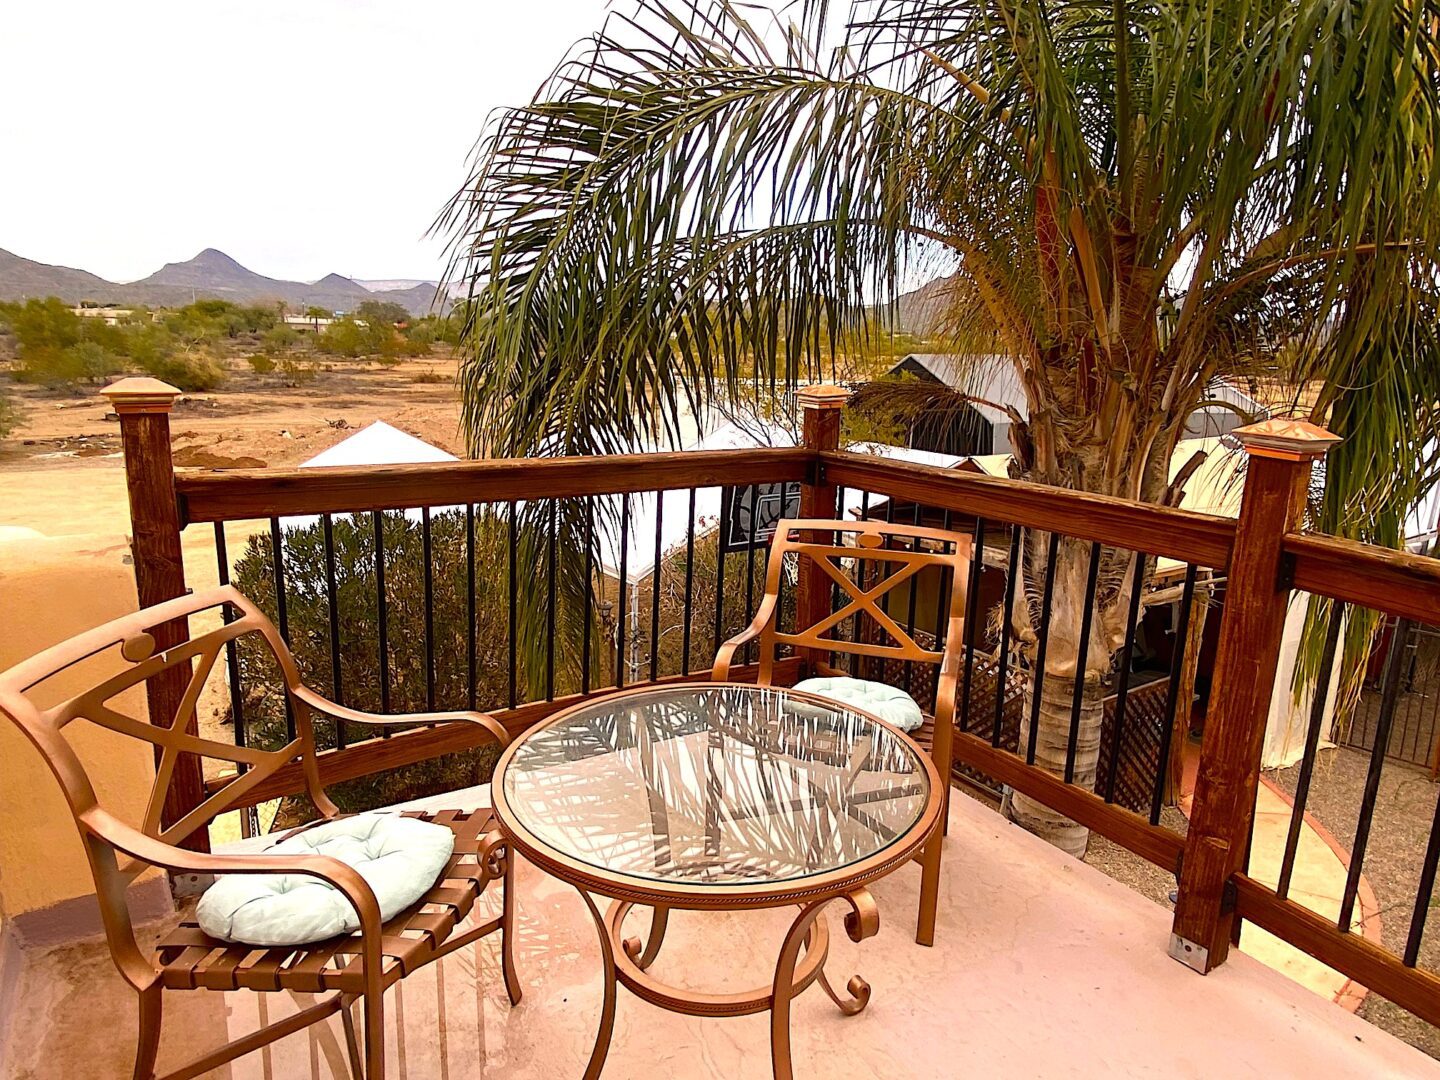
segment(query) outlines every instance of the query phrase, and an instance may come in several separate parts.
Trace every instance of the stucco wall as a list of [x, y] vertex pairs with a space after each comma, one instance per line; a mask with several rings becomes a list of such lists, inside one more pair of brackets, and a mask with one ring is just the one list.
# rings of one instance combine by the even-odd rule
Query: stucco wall
[[[69, 636], [136, 609], [137, 602], [128, 544], [124, 537], [89, 535], [49, 538], [24, 530], [0, 529], [0, 671]], [[13, 724], [0, 717], [0, 913], [7, 920], [94, 893], [82, 846], [60, 790], [37, 752]], [[141, 817], [153, 777], [153, 753], [150, 745], [83, 723], [76, 723], [67, 730], [103, 801], [131, 822]], [[61, 700], [123, 664], [118, 656], [95, 659], [77, 671], [50, 681], [48, 701]], [[122, 712], [144, 719], [144, 692], [138, 689], [114, 700]]]

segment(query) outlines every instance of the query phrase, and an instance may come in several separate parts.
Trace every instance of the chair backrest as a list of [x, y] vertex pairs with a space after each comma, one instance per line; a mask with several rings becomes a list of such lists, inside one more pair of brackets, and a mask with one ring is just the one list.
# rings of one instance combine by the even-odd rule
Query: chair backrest
[[[759, 682], [770, 683], [779, 646], [903, 662], [943, 665], [962, 648], [967, 590], [973, 546], [971, 537], [938, 529], [870, 521], [840, 521], [816, 519], [780, 520], [772, 541], [765, 582], [766, 597], [778, 613], [760, 633]], [[830, 613], [816, 623], [787, 630], [780, 626], [778, 598], [787, 580], [786, 557], [793, 557], [801, 574], [807, 562], [821, 568], [839, 604], [825, 604]], [[943, 648], [927, 647], [916, 639], [911, 605], [916, 575], [933, 568], [940, 570], [936, 600], [944, 629]], [[936, 722], [954, 717], [954, 686], [942, 689], [936, 700]], [[851, 619], [870, 620], [865, 632], [855, 633], [859, 625]]]
[[[276, 751], [244, 747], [199, 736], [197, 708], [203, 688], [227, 644], [246, 635], [258, 635], [272, 653], [290, 694], [301, 683], [293, 658], [272, 622], [234, 587], [226, 586], [162, 603], [112, 621], [53, 646], [0, 674], [0, 714], [16, 724], [39, 751], [62, 789], [83, 838], [93, 847], [98, 835], [86, 822], [96, 811], [121, 822], [125, 815], [103, 804], [91, 775], [100, 765], [84, 766], [65, 733], [68, 726], [80, 720], [154, 745], [158, 764], [141, 822], [127, 822], [151, 838], [174, 846], [240, 801], [245, 794], [286, 765], [301, 760], [310, 793], [325, 814], [334, 810], [319, 786], [311, 711], [295, 700], [295, 736]], [[183, 753], [231, 761], [242, 767], [234, 778], [168, 826], [161, 819], [177, 761]], [[133, 687], [167, 677], [176, 679], [181, 692], [179, 706], [164, 725], [124, 714], [112, 702]], [[46, 680], [115, 648], [129, 666], [51, 706], [42, 705]], [[103, 897], [123, 888], [148, 865], [127, 857], [96, 859], [92, 856], [97, 892]], [[157, 652], [155, 629], [208, 612], [224, 621], [216, 628]]]

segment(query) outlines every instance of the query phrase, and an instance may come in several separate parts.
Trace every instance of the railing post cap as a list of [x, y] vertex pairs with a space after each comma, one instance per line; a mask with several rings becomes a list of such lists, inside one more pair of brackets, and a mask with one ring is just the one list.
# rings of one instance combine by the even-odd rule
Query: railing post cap
[[1329, 449], [1343, 440], [1326, 429], [1309, 421], [1275, 418], [1236, 428], [1232, 432], [1249, 455], [1291, 461], [1302, 461], [1322, 457]]
[[839, 409], [843, 407], [850, 393], [845, 387], [833, 384], [816, 384], [800, 388], [796, 396], [801, 409]]
[[127, 377], [107, 386], [100, 391], [119, 414], [169, 412], [182, 391], [171, 385], [151, 377]]

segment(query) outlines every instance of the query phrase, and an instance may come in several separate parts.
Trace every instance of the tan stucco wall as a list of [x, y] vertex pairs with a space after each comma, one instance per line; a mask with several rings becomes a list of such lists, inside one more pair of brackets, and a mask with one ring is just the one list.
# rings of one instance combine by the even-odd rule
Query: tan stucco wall
[[[123, 537], [88, 535], [48, 538], [24, 530], [0, 529], [0, 670], [70, 636], [138, 608], [127, 540]], [[0, 717], [0, 911], [7, 919], [94, 892], [93, 884], [78, 835], [59, 788], [37, 752], [10, 722]], [[130, 822], [140, 819], [153, 777], [153, 752], [149, 745], [79, 721], [67, 729], [102, 801]], [[123, 665], [118, 655], [89, 662], [79, 672], [52, 680], [49, 701], [61, 700]], [[113, 701], [124, 713], [144, 719], [144, 694], [138, 688]]]

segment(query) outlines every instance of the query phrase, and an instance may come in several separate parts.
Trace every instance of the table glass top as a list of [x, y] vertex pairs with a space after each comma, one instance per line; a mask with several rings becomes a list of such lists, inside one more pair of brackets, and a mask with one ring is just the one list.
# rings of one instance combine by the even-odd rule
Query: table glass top
[[788, 881], [838, 870], [874, 855], [906, 835], [920, 821], [930, 796], [929, 777], [913, 743], [867, 716], [770, 688], [701, 684], [617, 696], [588, 705], [526, 736], [513, 752], [502, 778], [504, 801], [516, 822], [553, 851], [606, 871], [655, 881], [700, 885], [758, 884]]

